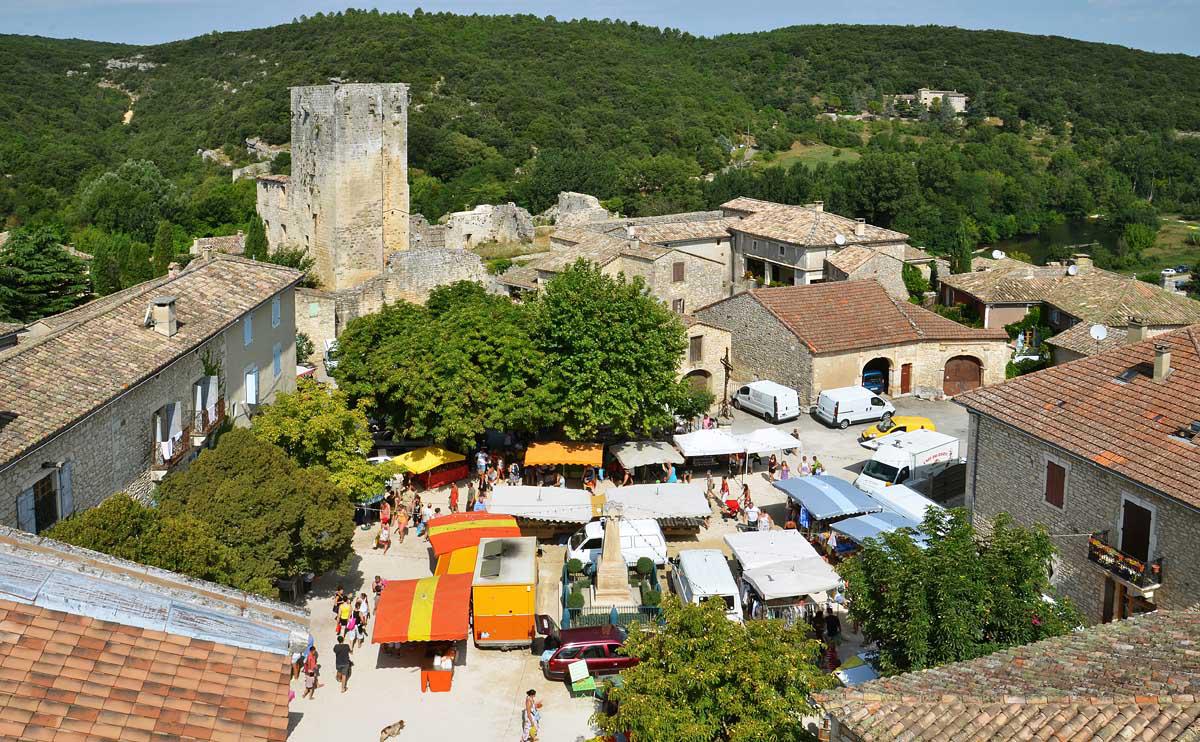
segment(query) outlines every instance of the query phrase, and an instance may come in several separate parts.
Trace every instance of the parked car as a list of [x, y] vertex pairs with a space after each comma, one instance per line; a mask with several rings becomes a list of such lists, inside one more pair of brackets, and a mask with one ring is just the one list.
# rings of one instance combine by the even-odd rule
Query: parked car
[[1184, 264], [1178, 265], [1174, 268], [1177, 274], [1185, 274], [1191, 272], [1191, 266]]
[[863, 387], [859, 386], [833, 389], [822, 391], [819, 396], [815, 412], [817, 418], [828, 425], [844, 429], [853, 423], [876, 421], [888, 419], [895, 414], [895, 408], [891, 403], [879, 395]]
[[546, 678], [553, 681], [564, 680], [568, 674], [568, 664], [579, 659], [585, 659], [590, 675], [614, 674], [637, 664], [639, 659], [620, 654], [619, 650], [623, 647], [627, 634], [621, 626], [607, 624], [599, 626], [564, 629], [559, 632], [559, 647], [543, 653], [540, 664]]
[[1165, 268], [1161, 270], [1161, 276], [1173, 276], [1177, 273], [1176, 269], [1172, 268]]
[[863, 431], [859, 438], [859, 443], [868, 448], [878, 448], [880, 440], [888, 436], [918, 430], [925, 430], [936, 431], [936, 426], [929, 418], [917, 416], [895, 416], [885, 419]]
[[800, 413], [798, 397], [796, 390], [769, 380], [759, 380], [741, 387], [733, 396], [732, 405], [736, 408], [759, 414], [768, 422], [777, 423], [798, 418]]
[[[667, 541], [660, 525], [655, 519], [622, 519], [620, 524], [621, 552], [627, 566], [634, 567], [640, 558], [645, 557], [650, 558], [658, 567], [667, 563]], [[568, 539], [567, 561], [577, 559], [586, 564], [598, 564], [602, 552], [605, 533], [604, 524], [597, 520], [588, 523]]]
[[885, 373], [880, 370], [869, 370], [863, 372], [862, 379], [862, 386], [872, 392], [878, 394], [885, 393], [887, 389], [887, 379]]

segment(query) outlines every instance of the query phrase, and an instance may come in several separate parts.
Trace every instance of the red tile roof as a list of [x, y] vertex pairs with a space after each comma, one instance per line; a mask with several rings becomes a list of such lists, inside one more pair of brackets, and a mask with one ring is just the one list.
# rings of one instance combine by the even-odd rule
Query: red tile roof
[[118, 740], [122, 742], [174, 738], [205, 740], [285, 740], [287, 736], [290, 669], [285, 655], [228, 646], [204, 640], [129, 626], [0, 599], [0, 739]]
[[1188, 738], [1200, 725], [1200, 611], [1192, 610], [1148, 614], [934, 669], [895, 676], [815, 696], [818, 703], [837, 722], [845, 737], [861, 740], [998, 740], [1023, 739], [1092, 740], [1106, 739], [1173, 740]]
[[748, 293], [773, 314], [815, 353], [828, 353], [880, 346], [930, 341], [1008, 341], [1006, 331], [970, 328], [913, 304], [896, 300], [875, 280], [831, 282], [801, 286], [756, 289]]
[[[1200, 324], [957, 396], [955, 401], [978, 413], [1000, 420], [1080, 457], [1189, 504], [1200, 506], [1195, 474], [1200, 468], [1200, 440], [1191, 443], [1175, 435], [1200, 418]], [[1162, 382], [1152, 379], [1157, 344], [1169, 346], [1171, 371]]]

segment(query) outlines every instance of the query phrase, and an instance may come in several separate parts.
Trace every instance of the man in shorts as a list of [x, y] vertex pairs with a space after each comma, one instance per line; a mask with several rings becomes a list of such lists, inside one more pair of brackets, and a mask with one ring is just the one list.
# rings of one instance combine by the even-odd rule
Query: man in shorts
[[351, 650], [350, 646], [345, 641], [345, 637], [339, 634], [337, 638], [337, 643], [334, 648], [336, 675], [341, 686], [341, 690], [344, 694], [347, 689], [347, 685], [353, 663], [350, 658]]

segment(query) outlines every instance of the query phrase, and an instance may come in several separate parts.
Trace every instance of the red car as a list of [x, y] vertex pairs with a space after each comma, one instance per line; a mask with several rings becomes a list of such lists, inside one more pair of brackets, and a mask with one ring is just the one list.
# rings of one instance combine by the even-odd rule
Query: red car
[[627, 634], [620, 626], [604, 625], [602, 626], [567, 629], [559, 632], [559, 646], [542, 654], [541, 664], [544, 674], [549, 680], [564, 680], [568, 675], [568, 664], [579, 659], [586, 660], [589, 673], [593, 675], [613, 674], [637, 664], [639, 659], [619, 654]]

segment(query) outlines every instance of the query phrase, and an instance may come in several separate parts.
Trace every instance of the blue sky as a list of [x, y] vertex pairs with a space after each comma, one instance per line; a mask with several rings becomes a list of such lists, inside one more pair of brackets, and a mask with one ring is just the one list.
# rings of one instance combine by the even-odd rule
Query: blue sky
[[[386, 11], [409, 11], [417, 6], [429, 11], [493, 14], [517, 12], [560, 17], [619, 18], [660, 26], [673, 26], [701, 35], [762, 30], [797, 24], [820, 23], [936, 24], [978, 29], [992, 28], [1113, 43], [1154, 51], [1200, 54], [1200, 0], [858, 0], [849, 3], [824, 0], [669, 0], [665, 2], [538, 0], [478, 0], [406, 3], [383, 0], [358, 0], [354, 5]], [[140, 43], [153, 43], [189, 37], [215, 30], [235, 30], [279, 24], [299, 15], [341, 9], [347, 5], [319, 0], [0, 0], [0, 32]]]

